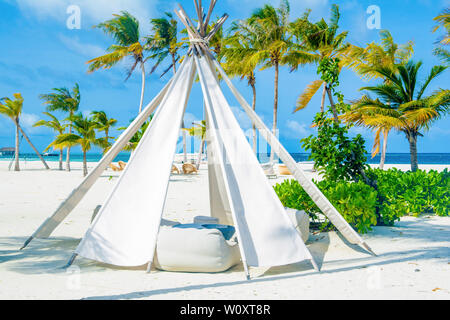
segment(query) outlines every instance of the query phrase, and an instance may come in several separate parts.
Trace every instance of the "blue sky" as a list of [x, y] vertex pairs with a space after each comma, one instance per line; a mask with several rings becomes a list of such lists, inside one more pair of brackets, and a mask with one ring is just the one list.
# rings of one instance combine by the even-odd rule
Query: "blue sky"
[[[130, 62], [126, 61], [110, 70], [87, 74], [86, 61], [101, 54], [111, 43], [110, 39], [92, 26], [111, 17], [113, 13], [126, 10], [137, 16], [141, 23], [141, 35], [149, 34], [149, 19], [161, 16], [166, 11], [173, 12], [177, 1], [142, 0], [0, 0], [0, 82], [0, 97], [11, 96], [16, 92], [21, 92], [25, 99], [22, 123], [39, 149], [43, 150], [52, 140], [53, 133], [44, 128], [31, 128], [32, 124], [39, 119], [45, 108], [38, 96], [43, 93], [49, 93], [53, 87], [73, 87], [75, 82], [79, 83], [82, 96], [81, 111], [103, 110], [119, 121], [119, 126], [125, 125], [137, 114], [140, 90], [140, 76], [137, 72], [125, 83], [126, 69]], [[450, 1], [440, 0], [396, 0], [392, 1], [372, 0], [349, 0], [339, 1], [317, 0], [291, 0], [291, 19], [300, 16], [306, 8], [312, 9], [311, 17], [314, 21], [322, 17], [328, 19], [331, 3], [339, 4], [341, 11], [341, 30], [349, 30], [348, 41], [361, 46], [373, 41], [379, 41], [379, 30], [367, 28], [366, 22], [369, 16], [366, 11], [371, 4], [381, 8], [381, 28], [390, 30], [398, 44], [411, 40], [415, 42], [414, 60], [423, 60], [421, 79], [427, 75], [431, 67], [440, 61], [431, 54], [438, 34], [432, 33], [433, 19], [443, 8], [450, 5]], [[308, 83], [318, 78], [314, 66], [309, 66], [292, 73], [286, 68], [282, 68], [280, 79], [279, 121], [280, 139], [290, 152], [302, 152], [299, 140], [313, 132], [309, 125], [320, 106], [320, 96], [315, 97], [307, 108], [295, 114], [291, 113], [298, 95]], [[271, 128], [273, 101], [273, 69], [257, 72], [257, 112]], [[449, 152], [450, 118], [448, 117], [435, 123], [430, 131], [419, 139], [419, 152]], [[256, 0], [219, 0], [215, 12], [216, 16], [227, 12], [230, 16], [227, 27], [232, 19], [247, 18], [254, 9], [268, 2], [276, 6], [280, 1]], [[360, 97], [359, 88], [367, 84], [349, 70], [343, 70], [340, 89], [348, 100]], [[202, 100], [198, 83], [192, 94], [185, 119], [186, 124], [202, 118]], [[14, 129], [10, 120], [0, 116], [0, 146], [14, 146]], [[169, 76], [160, 79], [158, 73], [147, 77], [145, 101], [149, 102], [168, 80]], [[73, 3], [81, 8], [81, 30], [69, 30], [66, 25], [67, 7]], [[408, 143], [402, 134], [392, 133], [389, 138], [388, 152], [409, 152]], [[244, 129], [249, 129], [250, 123], [238, 107], [236, 101], [225, 91], [231, 105]], [[450, 76], [447, 72], [429, 87], [429, 93], [438, 88], [448, 88]], [[352, 134], [361, 133], [365, 138], [370, 152], [374, 134], [364, 129], [353, 129]], [[251, 102], [251, 92], [245, 81], [233, 80], [247, 99]], [[193, 1], [179, 1], [193, 16]], [[31, 152], [30, 148], [23, 143], [23, 152]]]

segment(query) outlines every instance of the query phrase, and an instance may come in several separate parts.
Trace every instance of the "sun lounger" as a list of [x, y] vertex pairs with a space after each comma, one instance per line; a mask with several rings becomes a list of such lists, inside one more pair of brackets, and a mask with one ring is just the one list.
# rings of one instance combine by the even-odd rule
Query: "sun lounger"
[[126, 163], [122, 161], [119, 161], [118, 164], [120, 168], [120, 171], [124, 170], [126, 165]]
[[177, 166], [173, 165], [172, 166], [171, 173], [181, 174], [180, 173], [180, 172]]
[[287, 165], [281, 165], [281, 163], [278, 167], [278, 171], [280, 175], [292, 175], [292, 174], [286, 166]]
[[277, 176], [275, 172], [273, 167], [273, 163], [264, 163], [266, 164], [261, 164], [261, 166], [263, 169], [265, 174], [269, 179], [273, 178], [277, 178]]
[[196, 166], [188, 163], [186, 163], [182, 165], [182, 169], [184, 174], [187, 174], [198, 173], [197, 168], [195, 167]]
[[118, 167], [111, 163], [109, 166], [114, 172], [116, 172], [121, 171], [120, 167]]

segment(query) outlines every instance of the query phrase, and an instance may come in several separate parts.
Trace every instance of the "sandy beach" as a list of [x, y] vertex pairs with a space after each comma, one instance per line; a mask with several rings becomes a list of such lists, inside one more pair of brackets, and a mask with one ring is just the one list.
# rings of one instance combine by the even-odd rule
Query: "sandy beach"
[[[73, 172], [57, 171], [57, 162], [50, 162], [51, 171], [44, 171], [40, 162], [21, 162], [21, 172], [7, 171], [8, 162], [2, 161], [0, 168], [0, 299], [402, 299], [450, 299], [450, 218], [433, 216], [405, 217], [393, 227], [376, 227], [363, 237], [378, 255], [374, 257], [353, 246], [346, 244], [336, 232], [311, 234], [307, 245], [321, 267], [321, 272], [317, 272], [306, 262], [293, 265], [268, 269], [251, 269], [252, 280], [246, 282], [242, 266], [237, 266], [226, 272], [217, 274], [164, 272], [156, 270], [149, 274], [140, 268], [132, 269], [114, 268], [81, 258], [68, 270], [62, 268], [66, 263], [89, 225], [93, 209], [101, 203], [117, 181], [118, 174], [108, 169], [65, 222], [58, 227], [50, 239], [33, 241], [23, 252], [18, 250], [29, 235], [43, 222], [82, 179], [81, 163], [72, 163]], [[163, 218], [191, 223], [193, 216], [208, 215], [209, 207], [207, 169], [203, 164], [198, 175], [172, 175]], [[420, 165], [420, 169], [432, 169], [443, 170], [449, 165]], [[300, 164], [312, 178], [311, 164]], [[269, 181], [274, 184], [290, 177], [283, 176]], [[402, 170], [409, 170], [409, 165], [394, 165]], [[96, 163], [89, 163], [90, 169]]]

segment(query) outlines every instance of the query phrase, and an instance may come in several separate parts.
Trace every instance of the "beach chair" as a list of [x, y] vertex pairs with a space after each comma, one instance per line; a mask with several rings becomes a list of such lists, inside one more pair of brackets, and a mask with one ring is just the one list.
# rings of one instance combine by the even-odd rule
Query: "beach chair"
[[122, 161], [119, 161], [118, 164], [120, 168], [120, 171], [123, 171], [125, 169], [126, 163]]
[[281, 165], [281, 163], [278, 167], [278, 171], [280, 175], [292, 175], [292, 173], [290, 171], [286, 166], [287, 165]]
[[177, 166], [173, 165], [172, 166], [171, 173], [181, 174], [180, 173], [180, 172]]
[[111, 163], [109, 166], [114, 172], [116, 172], [121, 171], [120, 167], [118, 167]]
[[261, 164], [261, 166], [265, 174], [269, 179], [273, 179], [277, 178], [277, 176], [275, 172], [273, 167], [273, 163], [264, 163], [266, 164]]
[[182, 170], [184, 174], [187, 174], [198, 173], [197, 168], [195, 167], [196, 166], [188, 163], [186, 163], [182, 165]]

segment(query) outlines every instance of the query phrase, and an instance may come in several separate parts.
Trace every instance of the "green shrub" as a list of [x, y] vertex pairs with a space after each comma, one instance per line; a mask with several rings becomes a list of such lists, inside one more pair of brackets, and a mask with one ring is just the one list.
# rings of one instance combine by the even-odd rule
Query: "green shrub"
[[364, 138], [359, 134], [352, 138], [350, 138], [348, 133], [349, 127], [326, 117], [329, 113], [318, 113], [315, 118], [314, 123], [318, 127], [317, 136], [311, 135], [301, 140], [303, 150], [311, 152], [309, 159], [314, 161], [314, 166], [324, 179], [335, 181], [360, 181], [363, 177], [360, 175], [368, 168], [366, 154]]
[[[342, 215], [346, 221], [360, 232], [364, 233], [371, 230], [371, 226], [378, 225], [392, 225], [404, 215], [412, 215], [417, 216], [424, 213], [433, 213], [440, 216], [448, 216], [450, 209], [450, 172], [446, 169], [440, 173], [434, 170], [428, 172], [420, 170], [415, 172], [403, 172], [397, 169], [382, 170], [378, 169], [370, 169], [366, 172], [371, 178], [378, 181], [377, 191], [361, 181], [355, 182], [324, 180], [315, 183], [322, 192]], [[274, 186], [276, 192], [284, 206], [307, 212], [310, 216], [314, 224], [318, 224], [321, 230], [329, 230], [334, 228], [327, 219], [321, 220], [318, 214], [322, 213], [296, 180], [286, 180]]]
[[[377, 197], [377, 192], [369, 186], [361, 182], [354, 183], [341, 181], [336, 183], [328, 180], [324, 180], [316, 183], [318, 187], [342, 215], [346, 221], [360, 232], [365, 233], [371, 230], [371, 226], [377, 223], [376, 215]], [[313, 220], [313, 222], [319, 222], [320, 220], [317, 214], [322, 213], [296, 180], [287, 180], [274, 186], [275, 190], [284, 206], [307, 212]], [[333, 227], [326, 218], [325, 221], [320, 221], [320, 230], [328, 230]]]
[[412, 215], [417, 216], [424, 213], [434, 213], [440, 216], [448, 216], [450, 207], [450, 172], [446, 169], [440, 173], [434, 170], [426, 171], [420, 170], [413, 172], [403, 172], [397, 169], [382, 170], [378, 169], [370, 169], [369, 174], [376, 177], [378, 184], [378, 191], [381, 200], [379, 206], [380, 216], [384, 218], [386, 224], [391, 225], [403, 215]]

